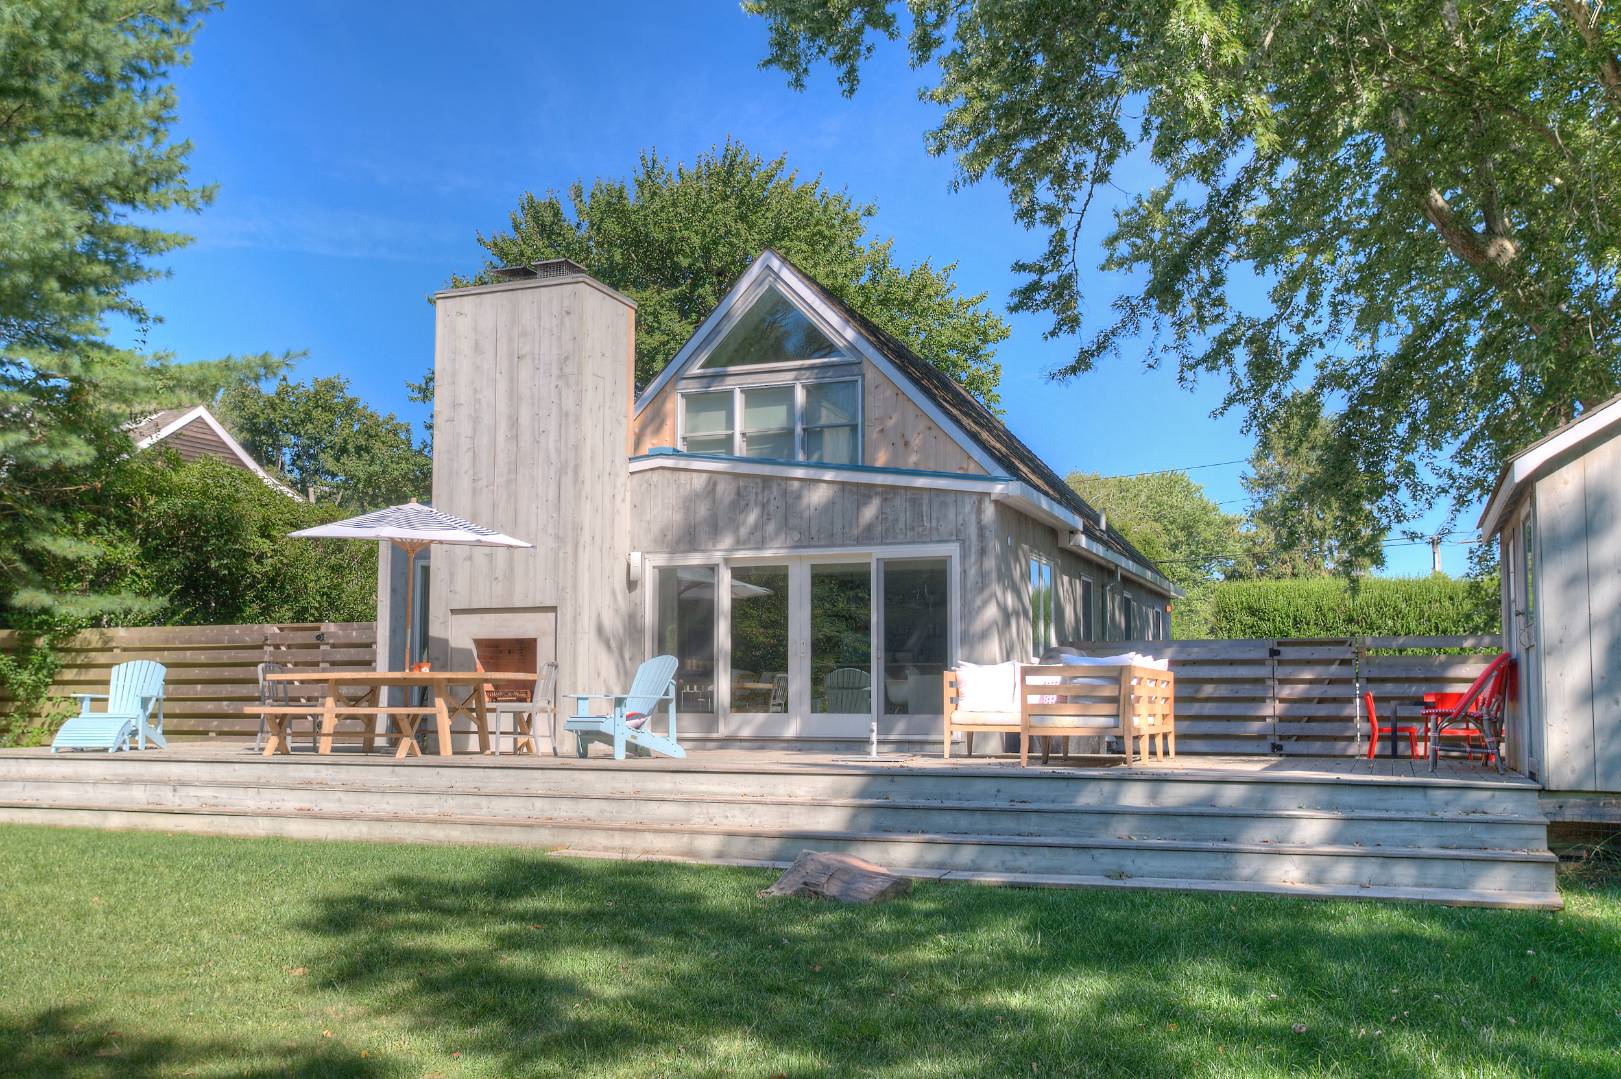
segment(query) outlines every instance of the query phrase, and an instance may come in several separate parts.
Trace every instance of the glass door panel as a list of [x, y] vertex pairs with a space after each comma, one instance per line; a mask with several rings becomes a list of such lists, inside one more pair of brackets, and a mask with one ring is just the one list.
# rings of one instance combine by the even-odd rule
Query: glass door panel
[[788, 564], [734, 565], [730, 568], [730, 716], [725, 728], [727, 734], [785, 736], [793, 735], [793, 697], [797, 688], [793, 674], [791, 579], [794, 567]]
[[716, 584], [718, 569], [713, 565], [661, 567], [657, 570], [654, 653], [675, 655], [679, 661], [677, 707], [684, 720], [689, 715], [710, 715], [715, 712], [716, 684], [715, 653], [717, 599]]
[[803, 737], [861, 737], [868, 733], [873, 704], [872, 621], [873, 598], [871, 562], [854, 563], [811, 562], [807, 566], [809, 600], [807, 614], [809, 712], [800, 728]]
[[927, 734], [937, 730], [943, 710], [943, 674], [950, 660], [950, 600], [949, 561], [944, 558], [884, 560], [881, 564], [882, 619], [881, 640], [882, 653], [883, 735]]

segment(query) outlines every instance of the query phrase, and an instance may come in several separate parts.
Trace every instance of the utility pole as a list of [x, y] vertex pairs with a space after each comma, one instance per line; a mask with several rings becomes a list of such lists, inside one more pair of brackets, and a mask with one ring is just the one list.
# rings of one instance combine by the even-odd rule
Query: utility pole
[[1441, 534], [1431, 535], [1429, 539], [1432, 555], [1432, 574], [1439, 574], [1443, 572], [1442, 568], [1441, 551]]

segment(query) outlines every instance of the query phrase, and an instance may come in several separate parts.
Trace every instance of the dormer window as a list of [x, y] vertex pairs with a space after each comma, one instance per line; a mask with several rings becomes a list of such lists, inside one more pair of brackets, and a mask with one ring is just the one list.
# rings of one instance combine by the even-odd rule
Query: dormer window
[[861, 380], [855, 378], [739, 386], [681, 393], [680, 449], [686, 453], [723, 455], [789, 462], [799, 461], [830, 464], [857, 464], [861, 462]]

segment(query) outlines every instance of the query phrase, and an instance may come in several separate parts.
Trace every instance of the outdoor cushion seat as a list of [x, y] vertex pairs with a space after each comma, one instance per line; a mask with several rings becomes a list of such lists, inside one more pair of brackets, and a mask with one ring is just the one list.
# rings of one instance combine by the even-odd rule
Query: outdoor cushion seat
[[992, 712], [970, 712], [958, 710], [954, 712], [953, 725], [957, 727], [972, 726], [995, 727], [1005, 727], [1010, 726], [1016, 729], [1019, 721], [1019, 715], [1016, 710]]

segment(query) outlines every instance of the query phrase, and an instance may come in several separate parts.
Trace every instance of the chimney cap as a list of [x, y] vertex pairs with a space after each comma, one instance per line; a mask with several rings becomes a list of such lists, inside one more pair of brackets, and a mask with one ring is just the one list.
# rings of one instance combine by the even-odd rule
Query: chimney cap
[[504, 280], [521, 280], [579, 275], [589, 275], [588, 271], [578, 263], [566, 258], [555, 258], [522, 265], [501, 267], [492, 271], [493, 275]]

